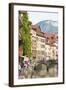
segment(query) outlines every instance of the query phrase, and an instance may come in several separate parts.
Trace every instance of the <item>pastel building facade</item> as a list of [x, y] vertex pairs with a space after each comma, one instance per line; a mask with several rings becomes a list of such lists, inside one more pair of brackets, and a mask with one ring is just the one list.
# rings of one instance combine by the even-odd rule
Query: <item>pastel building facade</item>
[[[48, 34], [48, 38], [46, 37], [47, 35], [44, 32], [41, 32], [41, 30], [39, 29], [39, 27], [36, 26], [34, 26], [31, 28], [31, 40], [32, 40], [32, 57], [35, 58], [38, 61], [38, 60], [42, 60], [45, 59], [45, 60], [54, 59], [54, 60], [57, 60], [58, 59], [58, 43], [56, 43], [57, 40], [56, 38], [57, 36], [56, 35], [54, 36], [54, 34], [51, 35], [49, 36]], [[51, 41], [51, 37], [53, 37]], [[53, 40], [53, 38], [56, 40]], [[50, 36], [52, 36], [50, 37]], [[33, 28], [34, 27], [34, 28]]]

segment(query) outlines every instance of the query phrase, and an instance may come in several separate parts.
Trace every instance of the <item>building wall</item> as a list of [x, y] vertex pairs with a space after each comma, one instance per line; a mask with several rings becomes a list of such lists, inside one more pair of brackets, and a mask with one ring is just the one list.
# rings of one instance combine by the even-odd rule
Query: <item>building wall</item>
[[57, 59], [58, 54], [57, 56], [58, 52], [57, 54], [58, 51], [58, 48], [56, 47], [57, 45], [57, 43], [54, 43], [54, 46], [51, 45], [46, 43], [46, 38], [39, 36], [35, 33], [37, 32], [33, 30], [31, 30], [31, 34], [32, 46], [32, 56], [36, 58], [36, 60], [40, 60], [45, 59], [46, 60], [53, 59]]
[[31, 35], [32, 46], [31, 50], [32, 48], [32, 57], [35, 58], [36, 58], [36, 43], [37, 45], [36, 38], [36, 32], [35, 31], [31, 29], [31, 33], [30, 31]]
[[36, 46], [37, 53], [36, 58], [39, 60], [43, 59], [45, 56], [45, 38], [38, 36], [37, 37], [37, 48]]

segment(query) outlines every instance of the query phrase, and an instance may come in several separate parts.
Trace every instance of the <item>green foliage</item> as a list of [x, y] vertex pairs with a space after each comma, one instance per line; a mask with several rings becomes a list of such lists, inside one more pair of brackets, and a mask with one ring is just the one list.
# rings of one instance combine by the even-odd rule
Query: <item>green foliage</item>
[[30, 58], [31, 54], [31, 42], [30, 29], [29, 25], [31, 25], [29, 23], [28, 16], [27, 12], [23, 12], [19, 14], [23, 14], [22, 18], [21, 16], [21, 20], [22, 24], [21, 22], [22, 26], [19, 31], [20, 31], [20, 35], [21, 35], [20, 39], [22, 40], [23, 44], [22, 43], [23, 51], [23, 55], [28, 55]]

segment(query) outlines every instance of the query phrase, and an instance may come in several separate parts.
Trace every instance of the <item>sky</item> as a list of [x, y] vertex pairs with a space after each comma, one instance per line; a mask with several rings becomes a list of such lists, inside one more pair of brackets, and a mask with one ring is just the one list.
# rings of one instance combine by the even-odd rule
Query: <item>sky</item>
[[28, 12], [29, 21], [31, 21], [33, 25], [41, 21], [45, 20], [49, 20], [58, 21], [58, 13], [48, 12]]

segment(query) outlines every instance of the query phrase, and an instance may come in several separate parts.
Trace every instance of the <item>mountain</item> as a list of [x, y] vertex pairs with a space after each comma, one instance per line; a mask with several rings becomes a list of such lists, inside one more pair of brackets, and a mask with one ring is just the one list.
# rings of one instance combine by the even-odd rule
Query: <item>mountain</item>
[[57, 21], [47, 20], [43, 20], [45, 21], [41, 21], [36, 24], [37, 25], [39, 26], [42, 32], [53, 33], [58, 33], [58, 22]]

